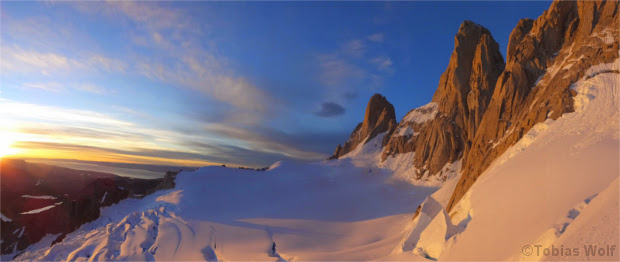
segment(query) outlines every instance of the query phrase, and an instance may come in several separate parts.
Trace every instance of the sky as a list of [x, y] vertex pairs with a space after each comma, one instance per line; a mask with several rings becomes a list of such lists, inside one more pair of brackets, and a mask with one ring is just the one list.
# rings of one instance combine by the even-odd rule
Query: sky
[[195, 166], [220, 164], [262, 167], [280, 160], [314, 161], [328, 158], [337, 144], [345, 142], [353, 129], [363, 118], [368, 99], [375, 93], [383, 94], [395, 107], [397, 118], [401, 119], [409, 110], [427, 104], [435, 91], [441, 74], [446, 69], [454, 44], [454, 36], [463, 20], [470, 20], [489, 28], [504, 55], [510, 33], [520, 18], [538, 18], [551, 2], [199, 2], [132, 2], [128, 1], [96, 2], [77, 1], [11, 2], [1, 1], [0, 9], [0, 156]]

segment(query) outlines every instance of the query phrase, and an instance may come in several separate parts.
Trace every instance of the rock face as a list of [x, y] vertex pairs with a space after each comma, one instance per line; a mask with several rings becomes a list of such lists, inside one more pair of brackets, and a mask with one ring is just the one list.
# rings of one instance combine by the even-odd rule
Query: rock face
[[[380, 133], [387, 132], [390, 134], [396, 126], [396, 122], [395, 111], [393, 105], [387, 101], [385, 97], [379, 94], [375, 94], [370, 99], [365, 112], [364, 121], [358, 124], [344, 145], [345, 146], [338, 145], [334, 154], [328, 159], [336, 159], [354, 150], [360, 144], [369, 141]], [[388, 142], [385, 139], [384, 142]]]
[[463, 152], [468, 150], [491, 98], [497, 80], [504, 68], [504, 60], [499, 50], [499, 46], [487, 29], [471, 21], [465, 21], [460, 27], [455, 37], [455, 47], [446, 71], [442, 74], [437, 90], [430, 104], [411, 111], [404, 117], [394, 134], [390, 137], [382, 157], [383, 161], [391, 155], [415, 151], [414, 165], [417, 169], [417, 178], [421, 178], [424, 174], [433, 175], [439, 172], [447, 164], [462, 158]]
[[536, 20], [522, 19], [511, 33], [507, 51], [507, 65], [498, 80], [489, 105], [480, 122], [480, 128], [474, 135], [471, 149], [466, 151], [462, 168], [463, 173], [450, 200], [448, 208], [451, 209], [461, 198], [490, 164], [496, 158], [517, 141], [535, 125], [549, 118], [557, 119], [564, 113], [573, 112], [573, 103], [571, 85], [583, 76], [589, 67], [602, 63], [610, 63], [618, 57], [618, 1], [554, 1], [549, 9]]
[[171, 189], [175, 186], [174, 182], [177, 172], [167, 172], [164, 178], [147, 180], [116, 176], [111, 174], [78, 170], [28, 162], [22, 160], [10, 159], [1, 159], [1, 212], [4, 217], [9, 218], [0, 220], [1, 237], [0, 254], [7, 254], [24, 249], [30, 245], [39, 241], [47, 234], [61, 234], [55, 241], [59, 241], [67, 234], [73, 231], [83, 224], [99, 218], [101, 207], [109, 206], [129, 197], [139, 198], [159, 190]]

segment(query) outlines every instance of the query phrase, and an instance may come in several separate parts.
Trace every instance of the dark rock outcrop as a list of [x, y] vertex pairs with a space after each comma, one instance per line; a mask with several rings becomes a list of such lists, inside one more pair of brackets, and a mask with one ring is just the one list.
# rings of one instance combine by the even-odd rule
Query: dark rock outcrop
[[[98, 219], [101, 207], [109, 206], [129, 197], [139, 198], [159, 190], [169, 189], [175, 187], [174, 180], [177, 172], [168, 172], [162, 179], [138, 179], [118, 176], [111, 174], [97, 172], [78, 170], [28, 162], [14, 159], [2, 159], [0, 164], [1, 186], [1, 214], [11, 221], [4, 219], [0, 222], [2, 239], [0, 254], [6, 254], [21, 250], [40, 240], [47, 234], [61, 234], [55, 242], [61, 241], [64, 236], [73, 231], [83, 224]], [[43, 211], [39, 209], [49, 207]]]
[[343, 146], [338, 145], [334, 154], [328, 159], [336, 159], [356, 149], [359, 144], [368, 142], [379, 134], [384, 132], [388, 132], [388, 136], [396, 128], [396, 122], [395, 111], [393, 105], [387, 101], [385, 97], [379, 94], [375, 94], [370, 99], [365, 112], [364, 121], [358, 124], [350, 136], [350, 137]]
[[342, 147], [339, 143], [335, 150], [334, 154], [328, 158], [328, 160], [337, 159], [341, 154]]

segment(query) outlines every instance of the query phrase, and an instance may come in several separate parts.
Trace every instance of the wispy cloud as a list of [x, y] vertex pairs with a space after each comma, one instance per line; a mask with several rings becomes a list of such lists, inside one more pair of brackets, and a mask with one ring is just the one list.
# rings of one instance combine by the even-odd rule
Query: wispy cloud
[[363, 56], [366, 51], [366, 47], [362, 39], [355, 39], [346, 43], [343, 48], [343, 52], [347, 54], [355, 57], [359, 57]]
[[[257, 118], [269, 116], [269, 106], [277, 103], [273, 97], [246, 78], [237, 74], [228, 64], [228, 58], [220, 56], [214, 46], [205, 46], [204, 33], [201, 29], [202, 22], [192, 20], [185, 10], [167, 7], [165, 3], [121, 1], [91, 3], [77, 2], [53, 4], [67, 5], [92, 16], [102, 16], [112, 23], [122, 23], [126, 21], [134, 25], [131, 30], [127, 32], [134, 40], [138, 39], [149, 52], [161, 54], [157, 56], [148, 55], [140, 50], [125, 56], [122, 60], [102, 54], [77, 50], [71, 54], [67, 54], [67, 46], [46, 46], [38, 45], [36, 50], [19, 45], [3, 45], [1, 56], [0, 70], [6, 73], [36, 73], [44, 77], [71, 76], [89, 74], [113, 73], [136, 74], [199, 91], [213, 99], [243, 110]], [[65, 43], [49, 27], [50, 22], [43, 18], [29, 19], [23, 24], [14, 19], [8, 19], [9, 23], [17, 25], [16, 29], [10, 28], [8, 33], [12, 38], [26, 40], [29, 33], [41, 37], [41, 42]], [[70, 39], [87, 37], [78, 37], [89, 32], [79, 32], [72, 29], [66, 34]], [[101, 93], [103, 89], [90, 86], [82, 86], [79, 90]], [[71, 28], [63, 24], [63, 28]]]
[[82, 91], [96, 94], [100, 94], [115, 93], [115, 91], [94, 84], [88, 83], [84, 83], [82, 84], [77, 84], [73, 86], [74, 89]]
[[[385, 76], [390, 75], [394, 73], [393, 62], [391, 58], [385, 55], [377, 55], [377, 50], [373, 49], [367, 48], [368, 41], [375, 42], [381, 42], [384, 34], [378, 33], [361, 38], [354, 39], [347, 42], [338, 49], [330, 53], [317, 55], [317, 59], [320, 70], [319, 79], [322, 84], [331, 87], [337, 87], [341, 95], [354, 93], [357, 93], [350, 89], [354, 87], [357, 89], [365, 87], [372, 89], [381, 88], [383, 85]], [[334, 89], [328, 91], [333, 98]]]
[[93, 54], [75, 58], [66, 56], [60, 53], [50, 52], [43, 52], [32, 50], [26, 50], [20, 47], [14, 46], [3, 46], [0, 54], [2, 58], [0, 65], [0, 69], [5, 73], [38, 73], [47, 76], [62, 74], [78, 74], [86, 72], [94, 72], [104, 70], [110, 72], [124, 72], [126, 68], [125, 63], [117, 59], [111, 58], [98, 54]]
[[[278, 102], [264, 90], [259, 88], [248, 79], [235, 73], [233, 69], [228, 66], [228, 58], [219, 55], [215, 48], [203, 45], [205, 32], [201, 30], [203, 22], [194, 21], [183, 10], [168, 7], [161, 3], [147, 2], [113, 1], [100, 5], [95, 5], [79, 3], [75, 4], [76, 8], [84, 12], [102, 14], [110, 19], [118, 19], [119, 16], [139, 25], [136, 30], [131, 33], [133, 41], [162, 54], [158, 57], [149, 57], [136, 54], [134, 66], [137, 73], [153, 79], [194, 89], [216, 100], [245, 111], [257, 118], [268, 116], [269, 106]], [[124, 68], [123, 65], [100, 59], [100, 64], [108, 68]]]
[[204, 127], [207, 131], [213, 134], [218, 134], [229, 138], [236, 139], [240, 142], [244, 143], [248, 149], [258, 152], [262, 152], [280, 154], [291, 158], [309, 160], [316, 160], [323, 159], [327, 156], [323, 153], [320, 153], [304, 150], [298, 145], [291, 143], [291, 135], [286, 133], [268, 129], [260, 128], [252, 130], [248, 130], [230, 125], [218, 124], [209, 124]]
[[[16, 102], [4, 100], [0, 102], [0, 110], [3, 114], [4, 125], [0, 130], [0, 135], [10, 135], [16, 142], [14, 148], [48, 152], [56, 151], [85, 153], [84, 157], [99, 155], [108, 158], [113, 157], [126, 160], [139, 157], [162, 158], [158, 159], [141, 159], [150, 163], [172, 159], [176, 161], [202, 161], [202, 164], [217, 163], [258, 166], [271, 164], [275, 161], [285, 159], [317, 160], [324, 159], [326, 155], [317, 151], [316, 143], [335, 143], [335, 138], [320, 139], [321, 134], [295, 135], [272, 129], [257, 127], [253, 130], [249, 130], [229, 124], [206, 124], [194, 123], [193, 132], [184, 132], [172, 126], [165, 129], [158, 129], [122, 120], [112, 115], [98, 112]], [[309, 144], [300, 144], [299, 141], [313, 142]], [[309, 137], [320, 137], [311, 141]], [[54, 155], [61, 156], [60, 152]]]
[[328, 86], [340, 86], [352, 84], [361, 81], [366, 75], [365, 70], [337, 55], [331, 54], [321, 55], [317, 57], [321, 71], [320, 79], [322, 83]]
[[392, 60], [389, 57], [385, 56], [378, 56], [380, 57], [373, 58], [371, 61], [377, 68], [379, 71], [388, 72], [390, 73], [393, 72], [392, 66], [393, 64]]
[[367, 36], [367, 39], [370, 41], [375, 42], [379, 42], [377, 43], [383, 42], [384, 38], [384, 35], [381, 33], [377, 33]]
[[52, 92], [60, 92], [64, 89], [60, 83], [54, 82], [50, 82], [52, 83], [27, 83], [23, 84], [23, 87], [29, 89], [37, 89]]
[[104, 70], [110, 72], [126, 72], [127, 66], [125, 62], [118, 59], [110, 58], [99, 54], [95, 54], [88, 57], [86, 64], [92, 67], [96, 67]]
[[4, 47], [9, 43], [13, 43], [29, 50], [43, 50], [53, 52], [69, 52], [78, 50], [85, 46], [94, 47], [98, 46], [97, 41], [93, 40], [89, 34], [81, 34], [78, 29], [71, 21], [71, 19], [55, 19], [45, 15], [41, 15], [17, 18], [10, 13], [2, 12], [2, 33], [4, 37], [0, 41]]
[[0, 61], [0, 68], [4, 73], [25, 72], [37, 72], [47, 75], [51, 72], [65, 72], [72, 69], [83, 68], [82, 63], [64, 56], [65, 55], [48, 52], [41, 52], [24, 50], [18, 47], [4, 46], [3, 47], [0, 54], [2, 57], [2, 61]]
[[43, 122], [74, 123], [78, 123], [87, 125], [96, 124], [108, 126], [133, 126], [131, 122], [121, 120], [114, 118], [102, 113], [92, 111], [66, 108], [51, 106], [47, 106], [3, 100], [4, 101], [0, 101], [0, 112], [3, 112], [3, 117], [5, 118], [29, 120], [35, 120]]
[[[292, 124], [283, 129], [279, 117], [282, 113], [281, 103], [265, 84], [237, 70], [238, 62], [221, 53], [221, 43], [209, 33], [208, 19], [193, 18], [188, 11], [164, 2], [145, 2], [111, 1], [107, 2], [52, 2], [48, 4], [74, 7], [60, 11], [78, 16], [86, 14], [93, 21], [104, 22], [106, 30], [119, 30], [102, 41], [101, 36], [70, 19], [57, 22], [52, 15], [39, 14], [25, 23], [15, 19], [10, 21], [15, 27], [4, 24], [0, 67], [2, 75], [19, 75], [12, 83], [15, 88], [51, 92], [45, 95], [60, 97], [66, 94], [115, 94], [116, 80], [127, 83], [128, 90], [139, 94], [150, 92], [138, 88], [152, 83], [163, 90], [153, 90], [156, 97], [176, 88], [186, 89], [179, 92], [173, 92], [172, 96], [192, 96], [190, 100], [201, 105], [166, 107], [165, 114], [171, 114], [170, 122], [163, 125], [154, 112], [165, 111], [159, 108], [146, 114], [137, 102], [135, 107], [124, 102], [125, 97], [113, 96], [114, 100], [100, 101], [106, 109], [83, 110], [66, 107], [37, 105], [35, 98], [27, 102], [0, 101], [0, 109], [4, 123], [0, 131], [10, 129], [21, 134], [17, 140], [24, 146], [79, 152], [83, 150], [100, 155], [107, 153], [135, 157], [166, 157], [197, 161], [265, 165], [269, 161], [284, 159], [316, 160], [325, 158], [324, 149], [340, 141], [347, 134], [300, 133], [298, 126]], [[312, 112], [314, 101], [309, 101], [304, 109], [305, 117], [316, 119], [311, 113], [327, 116], [339, 115], [345, 112], [341, 98], [355, 96], [354, 87], [369, 85], [374, 76], [367, 64], [371, 40], [362, 35], [355, 39], [335, 44], [337, 51], [316, 56], [320, 69], [320, 83], [336, 91], [337, 98], [329, 99], [322, 97], [316, 101], [328, 101], [316, 112]], [[205, 111], [217, 117], [198, 123], [186, 118], [194, 111]], [[164, 107], [169, 100], [163, 102], [152, 107]], [[179, 126], [185, 126], [190, 132], [179, 131]], [[329, 88], [325, 88], [326, 95], [331, 95]]]
[[74, 90], [96, 94], [100, 95], [105, 94], [115, 93], [115, 91], [106, 88], [90, 83], [67, 83], [63, 84], [58, 82], [39, 82], [35, 83], [24, 83], [21, 88], [29, 89], [33, 89], [51, 92], [60, 93], [69, 91]]

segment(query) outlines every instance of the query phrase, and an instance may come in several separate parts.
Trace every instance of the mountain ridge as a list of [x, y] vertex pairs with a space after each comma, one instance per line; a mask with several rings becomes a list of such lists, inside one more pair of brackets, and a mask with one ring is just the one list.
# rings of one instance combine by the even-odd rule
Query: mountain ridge
[[[432, 176], [442, 176], [441, 170], [448, 164], [462, 160], [461, 177], [446, 208], [451, 210], [489, 165], [507, 149], [516, 143], [535, 125], [549, 118], [556, 119], [567, 113], [573, 112], [573, 99], [575, 92], [569, 87], [582, 77], [586, 69], [598, 64], [609, 63], [618, 57], [618, 27], [618, 5], [618, 1], [588, 1], [584, 2], [554, 1], [542, 15], [535, 20], [527, 18], [519, 20], [509, 37], [505, 60], [489, 30], [472, 21], [464, 20], [455, 36], [455, 46], [446, 71], [441, 75], [438, 87], [430, 103], [410, 111], [394, 129], [381, 129], [388, 132], [384, 137], [381, 161], [399, 154], [414, 152], [413, 163], [415, 170], [414, 179]], [[329, 159], [336, 159], [352, 150], [341, 150], [337, 146], [336, 153]], [[357, 135], [358, 126], [350, 136]]]

